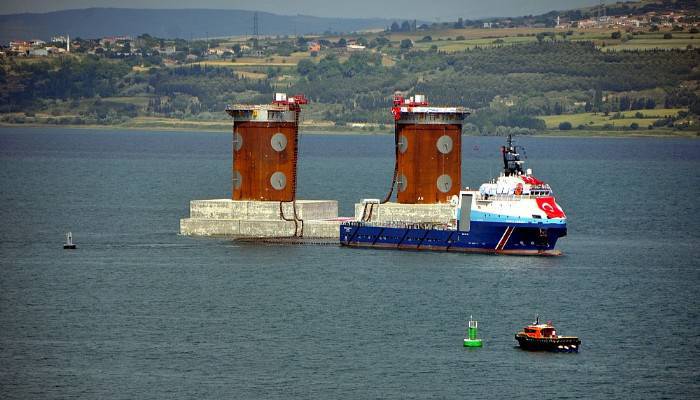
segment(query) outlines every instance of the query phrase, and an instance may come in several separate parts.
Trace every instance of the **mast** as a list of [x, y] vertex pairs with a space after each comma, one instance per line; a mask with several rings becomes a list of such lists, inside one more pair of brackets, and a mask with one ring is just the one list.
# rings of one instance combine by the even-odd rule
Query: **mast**
[[516, 175], [522, 175], [523, 173], [522, 167], [523, 161], [520, 160], [520, 154], [516, 151], [519, 146], [513, 145], [512, 135], [508, 134], [506, 146], [502, 146], [501, 149], [503, 156], [504, 168], [504, 172], [503, 170], [505, 176]]

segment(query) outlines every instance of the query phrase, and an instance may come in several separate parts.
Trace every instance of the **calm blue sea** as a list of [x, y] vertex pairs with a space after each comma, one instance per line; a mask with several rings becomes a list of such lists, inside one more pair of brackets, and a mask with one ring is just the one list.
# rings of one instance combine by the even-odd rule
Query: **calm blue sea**
[[[188, 200], [230, 197], [230, 134], [27, 128], [1, 128], [0, 133], [0, 399], [82, 398], [107, 399], [469, 398], [700, 398], [700, 271], [699, 252], [700, 140], [684, 139], [519, 138], [536, 176], [550, 183], [569, 218], [569, 235], [558, 242], [565, 257], [539, 258], [347, 249], [334, 246], [274, 246], [178, 236], [179, 219], [188, 215]], [[384, 196], [393, 172], [393, 136], [301, 136], [299, 198], [340, 200], [341, 214], [349, 215], [358, 198]], [[554, 322], [561, 334], [579, 335], [584, 343], [579, 354], [530, 353], [518, 350], [513, 334], [537, 315]], [[475, 187], [499, 172], [502, 138], [464, 137], [463, 184]], [[464, 349], [461, 342], [469, 315], [479, 320], [483, 349]], [[79, 250], [63, 251], [64, 232], [71, 230]]]

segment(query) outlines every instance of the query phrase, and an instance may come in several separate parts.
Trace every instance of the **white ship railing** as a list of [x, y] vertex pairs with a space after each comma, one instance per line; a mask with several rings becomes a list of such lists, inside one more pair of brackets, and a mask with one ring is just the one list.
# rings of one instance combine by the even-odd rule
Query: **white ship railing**
[[554, 195], [551, 193], [549, 194], [537, 195], [525, 194], [523, 195], [505, 194], [490, 195], [486, 196], [482, 195], [478, 195], [476, 198], [477, 201], [488, 202], [496, 200], [501, 201], [516, 201], [526, 199], [533, 199], [545, 197], [550, 197]]

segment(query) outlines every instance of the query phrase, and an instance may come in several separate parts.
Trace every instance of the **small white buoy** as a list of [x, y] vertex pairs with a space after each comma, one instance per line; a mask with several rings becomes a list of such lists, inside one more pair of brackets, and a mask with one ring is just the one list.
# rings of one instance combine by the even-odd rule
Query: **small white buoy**
[[63, 246], [64, 249], [76, 249], [76, 245], [73, 242], [72, 238], [72, 234], [71, 232], [67, 232], [66, 235], [66, 241]]

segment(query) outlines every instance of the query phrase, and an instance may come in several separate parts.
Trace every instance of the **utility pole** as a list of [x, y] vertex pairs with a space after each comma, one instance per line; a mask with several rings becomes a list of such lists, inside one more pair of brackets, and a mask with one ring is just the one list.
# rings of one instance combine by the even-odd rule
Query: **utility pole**
[[253, 34], [256, 40], [256, 42], [259, 38], [259, 19], [258, 12], [254, 12], [253, 19]]

